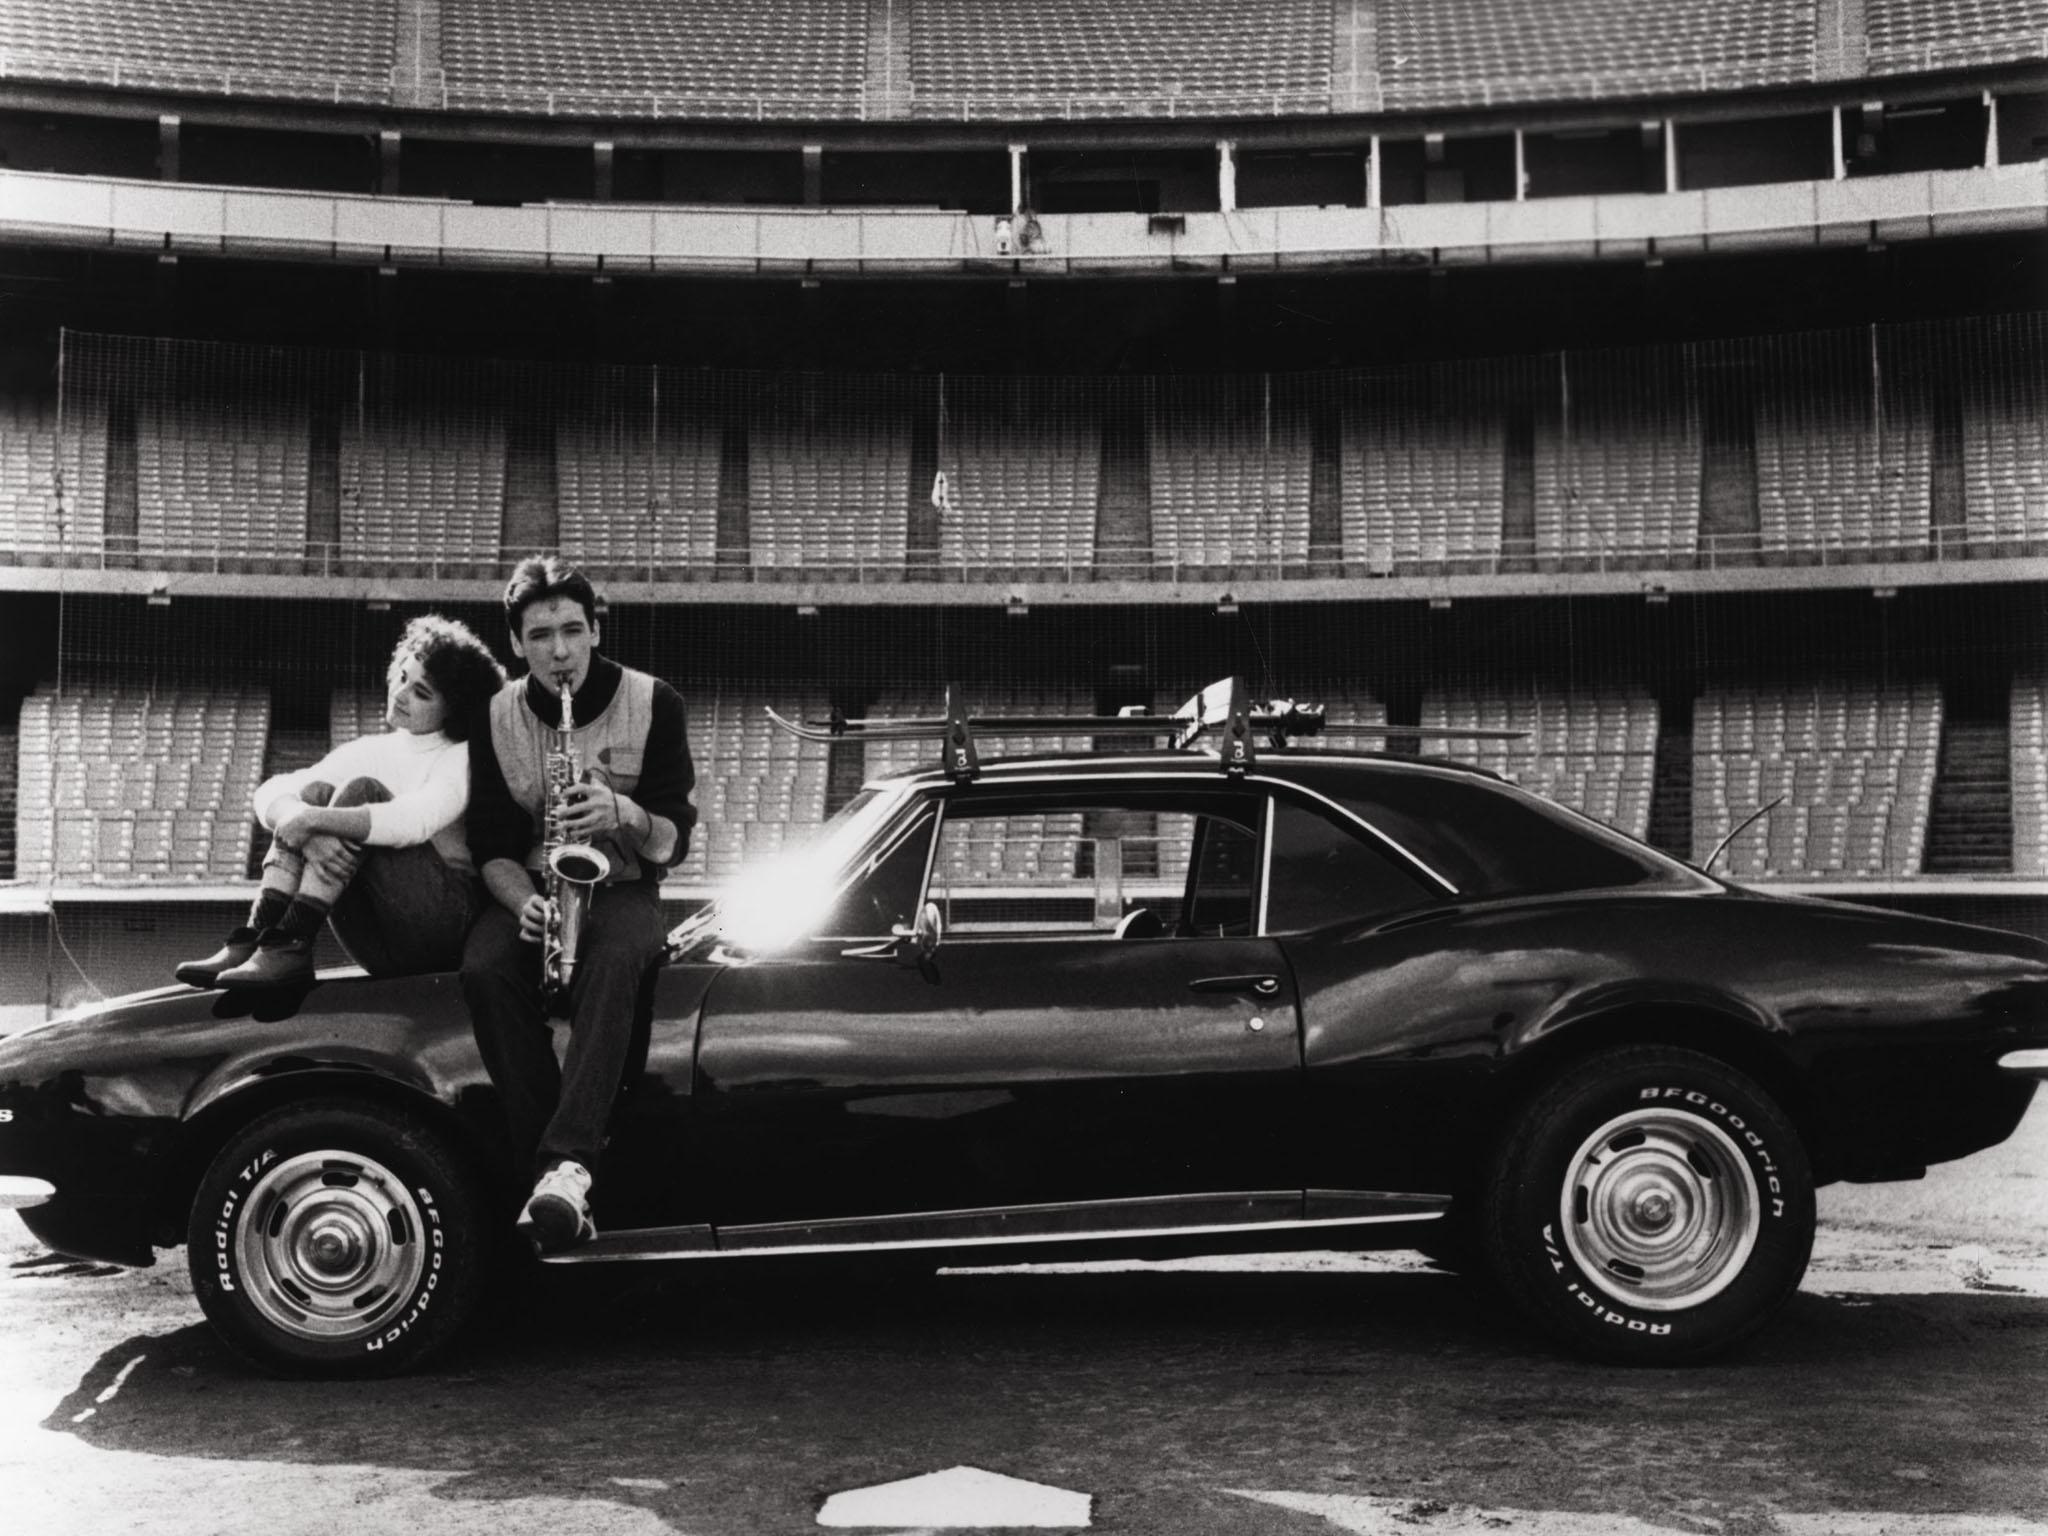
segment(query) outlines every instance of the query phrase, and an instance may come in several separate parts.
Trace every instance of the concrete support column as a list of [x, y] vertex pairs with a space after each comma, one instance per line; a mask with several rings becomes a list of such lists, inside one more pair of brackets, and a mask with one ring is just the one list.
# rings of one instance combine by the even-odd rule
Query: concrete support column
[[380, 195], [390, 196], [399, 194], [401, 189], [401, 158], [402, 134], [395, 130], [384, 130], [379, 132], [379, 182], [377, 190]]
[[1366, 166], [1366, 205], [1370, 210], [1382, 207], [1381, 156], [1381, 137], [1377, 134], [1370, 136]]
[[1839, 103], [1831, 110], [1832, 144], [1832, 178], [1837, 181], [1846, 180], [1847, 168], [1845, 152], [1843, 110]]
[[1523, 129], [1517, 128], [1514, 133], [1514, 173], [1515, 189], [1514, 200], [1518, 202], [1526, 201], [1528, 189], [1528, 175], [1526, 166], [1525, 135]]
[[174, 182], [180, 180], [180, 132], [181, 120], [177, 115], [166, 115], [158, 116], [159, 140], [159, 173], [162, 180]]
[[1222, 140], [1217, 143], [1219, 209], [1226, 214], [1237, 210], [1237, 175], [1234, 152], [1235, 148], [1234, 141]]
[[1021, 212], [1025, 206], [1025, 161], [1027, 146], [1021, 143], [1010, 143], [1008, 147], [1010, 166], [1010, 205], [1013, 213]]
[[593, 193], [596, 201], [611, 201], [614, 194], [614, 177], [615, 145], [609, 141], [596, 141], [593, 146]]
[[1986, 131], [1983, 164], [1987, 168], [1998, 169], [2000, 162], [1998, 100], [1991, 91], [1987, 90], [1982, 94], [1986, 113]]
[[1667, 119], [1663, 124], [1664, 150], [1664, 190], [1668, 193], [1677, 193], [1680, 189], [1679, 164], [1675, 121]]
[[814, 207], [822, 204], [822, 145], [807, 144], [802, 147], [802, 180], [804, 205]]

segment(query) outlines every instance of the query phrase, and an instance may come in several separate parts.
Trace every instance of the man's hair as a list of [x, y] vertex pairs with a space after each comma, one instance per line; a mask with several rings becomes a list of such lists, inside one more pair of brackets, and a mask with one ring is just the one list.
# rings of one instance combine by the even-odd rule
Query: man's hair
[[465, 623], [437, 614], [426, 614], [409, 621], [393, 653], [387, 673], [387, 684], [407, 657], [417, 657], [426, 676], [447, 704], [443, 730], [454, 741], [465, 740], [472, 717], [505, 685], [507, 675], [483, 641]]
[[577, 567], [556, 556], [532, 556], [520, 561], [507, 582], [503, 602], [508, 628], [515, 637], [520, 635], [524, 610], [533, 604], [563, 597], [574, 599], [583, 611], [587, 623], [596, 624], [597, 597], [591, 582]]

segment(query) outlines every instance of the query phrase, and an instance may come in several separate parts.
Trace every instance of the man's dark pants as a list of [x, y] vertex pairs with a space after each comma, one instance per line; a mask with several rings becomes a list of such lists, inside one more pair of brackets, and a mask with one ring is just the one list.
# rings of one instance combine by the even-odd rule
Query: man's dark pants
[[630, 1047], [643, 979], [662, 951], [665, 929], [656, 886], [639, 881], [598, 887], [585, 918], [569, 996], [570, 1039], [559, 1067], [540, 985], [541, 947], [521, 940], [517, 916], [493, 901], [468, 933], [460, 979], [482, 1059], [504, 1103], [515, 1150], [534, 1149], [536, 1175], [562, 1160], [573, 1160], [594, 1171]]

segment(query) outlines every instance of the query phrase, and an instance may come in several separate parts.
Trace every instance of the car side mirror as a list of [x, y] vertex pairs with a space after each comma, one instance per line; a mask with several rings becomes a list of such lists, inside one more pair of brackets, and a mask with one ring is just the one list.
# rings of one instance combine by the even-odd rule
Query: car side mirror
[[927, 901], [920, 908], [913, 926], [893, 925], [892, 933], [897, 941], [895, 956], [899, 964], [908, 967], [923, 968], [939, 946], [943, 933], [943, 920], [937, 902]]

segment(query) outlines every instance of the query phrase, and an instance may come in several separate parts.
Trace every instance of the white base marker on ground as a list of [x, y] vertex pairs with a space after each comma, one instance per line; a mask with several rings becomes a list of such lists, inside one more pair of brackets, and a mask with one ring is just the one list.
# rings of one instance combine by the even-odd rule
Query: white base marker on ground
[[[1235, 1495], [1320, 1517], [1351, 1536], [1571, 1536], [1673, 1536], [1674, 1525], [1624, 1515], [1515, 1509], [1486, 1509], [1427, 1500], [1228, 1489]], [[1909, 1514], [1869, 1511], [1802, 1513], [1772, 1510], [1770, 1527], [1780, 1536], [2048, 1536], [2048, 1524], [2012, 1516], [1971, 1514]]]
[[922, 1528], [930, 1530], [1006, 1528], [1087, 1528], [1091, 1522], [1091, 1496], [967, 1466], [960, 1466], [891, 1483], [837, 1493], [826, 1500], [816, 1520], [820, 1526], [843, 1528]]

